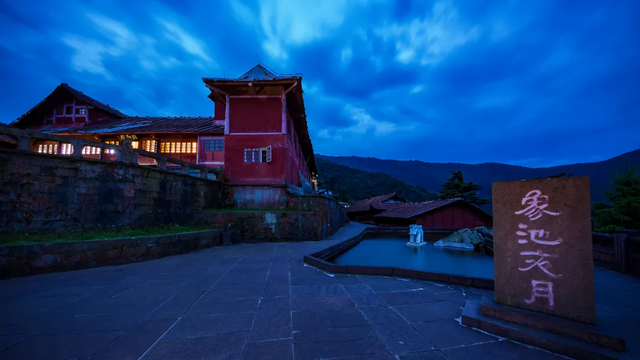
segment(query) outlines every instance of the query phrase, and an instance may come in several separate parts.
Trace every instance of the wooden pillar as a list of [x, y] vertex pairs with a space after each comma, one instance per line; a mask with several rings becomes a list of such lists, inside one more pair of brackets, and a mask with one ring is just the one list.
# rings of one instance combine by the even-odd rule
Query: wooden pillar
[[228, 94], [226, 95], [225, 96], [225, 135], [228, 135], [230, 131], [229, 127], [230, 125], [230, 118], [229, 120], [230, 112], [230, 98]]
[[283, 93], [282, 98], [282, 129], [281, 133], [283, 134], [287, 134], [288, 121], [287, 116], [287, 109], [286, 94]]

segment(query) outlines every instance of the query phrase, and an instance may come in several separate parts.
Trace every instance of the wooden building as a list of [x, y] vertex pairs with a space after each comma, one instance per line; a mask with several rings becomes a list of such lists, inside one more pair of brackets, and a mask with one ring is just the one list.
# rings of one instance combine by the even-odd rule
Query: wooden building
[[208, 78], [202, 79], [211, 92], [209, 96], [215, 103], [216, 114], [224, 112], [225, 158], [225, 175], [233, 186], [234, 198], [246, 203], [259, 200], [263, 203], [275, 204], [284, 201], [287, 192], [302, 194], [311, 192], [314, 188], [314, 177], [317, 172], [313, 150], [308, 131], [303, 96], [301, 76], [277, 75], [259, 64], [237, 79], [219, 78]]
[[[315, 159], [307, 127], [301, 77], [278, 75], [259, 64], [238, 78], [203, 78], [204, 85], [211, 91], [209, 97], [214, 103], [214, 117], [131, 117], [63, 83], [38, 104], [11, 124], [15, 127], [100, 141], [116, 145], [124, 144], [124, 138], [131, 138], [133, 148], [162, 153], [170, 157], [209, 167], [223, 167], [226, 181], [233, 185], [234, 198], [245, 207], [274, 207], [286, 200], [286, 193], [307, 194], [315, 191]], [[73, 151], [70, 144], [45, 141], [33, 143], [34, 151], [51, 154], [70, 155]], [[113, 160], [115, 155], [97, 148], [85, 147], [82, 155], [87, 158]], [[155, 165], [155, 159], [139, 157], [140, 165]], [[9, 138], [5, 139], [2, 146], [12, 146]]]
[[374, 217], [398, 204], [406, 203], [406, 201], [394, 193], [391, 193], [363, 200], [349, 206], [347, 212], [350, 221], [355, 221], [365, 223], [373, 224], [375, 221]]
[[374, 216], [374, 221], [377, 226], [407, 226], [411, 224], [416, 224], [421, 225], [425, 229], [451, 229], [474, 228], [480, 226], [491, 226], [492, 222], [492, 216], [475, 206], [462, 199], [449, 199], [445, 200], [437, 200], [420, 203], [413, 203], [397, 204], [382, 212]]

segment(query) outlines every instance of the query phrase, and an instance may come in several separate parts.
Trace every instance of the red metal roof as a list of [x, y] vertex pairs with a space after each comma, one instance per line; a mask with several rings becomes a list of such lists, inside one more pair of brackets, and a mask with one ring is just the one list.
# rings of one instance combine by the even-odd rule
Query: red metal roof
[[465, 201], [460, 198], [455, 198], [453, 199], [437, 200], [418, 203], [405, 203], [395, 204], [387, 210], [382, 213], [376, 215], [375, 217], [396, 218], [403, 218], [407, 219], [439, 208], [458, 201]]
[[383, 202], [396, 197], [396, 193], [387, 194], [378, 196], [363, 200], [352, 205], [348, 208], [348, 212], [355, 212], [368, 211], [372, 208], [380, 210], [384, 210], [388, 209], [397, 204], [383, 203]]
[[115, 119], [107, 122], [79, 127], [72, 127], [52, 129], [43, 128], [42, 132], [59, 133], [72, 133], [115, 134], [158, 133], [165, 132], [179, 132], [183, 133], [188, 132], [200, 133], [205, 132], [224, 132], [224, 120], [216, 120], [212, 117], [128, 117], [121, 119]]

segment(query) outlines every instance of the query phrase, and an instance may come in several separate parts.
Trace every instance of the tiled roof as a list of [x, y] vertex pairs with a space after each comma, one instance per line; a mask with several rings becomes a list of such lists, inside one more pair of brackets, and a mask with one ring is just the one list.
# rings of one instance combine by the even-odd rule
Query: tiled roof
[[454, 198], [456, 199], [437, 200], [418, 203], [407, 203], [395, 204], [387, 210], [382, 213], [376, 215], [376, 217], [395, 218], [403, 218], [407, 219], [439, 208], [457, 201], [464, 201], [460, 198]]
[[348, 212], [353, 212], [368, 211], [372, 207], [375, 209], [384, 210], [396, 204], [385, 204], [381, 203], [392, 198], [397, 194], [392, 193], [378, 196], [363, 200], [352, 205], [348, 208]]
[[0, 141], [6, 142], [14, 144], [15, 144], [19, 143], [13, 138], [7, 135], [0, 135]]
[[90, 124], [82, 127], [49, 129], [45, 128], [41, 130], [44, 132], [61, 133], [146, 133], [173, 132], [224, 132], [224, 120], [216, 120], [212, 117], [128, 117], [121, 119], [117, 119], [102, 123], [92, 125]]

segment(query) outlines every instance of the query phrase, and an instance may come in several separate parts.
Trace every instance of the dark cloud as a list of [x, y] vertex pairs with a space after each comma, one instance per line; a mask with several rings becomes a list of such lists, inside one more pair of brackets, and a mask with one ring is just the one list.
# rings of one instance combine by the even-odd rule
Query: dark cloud
[[[493, 161], [532, 166], [556, 165], [561, 161], [578, 162], [614, 156], [638, 147], [640, 87], [640, 24], [634, 17], [640, 10], [640, 2], [629, 0], [612, 3], [590, 0], [563, 4], [553, 0], [484, 2], [448, 1], [435, 4], [449, 4], [446, 16], [433, 16], [433, 2], [413, 0], [389, 1], [348, 2], [339, 25], [317, 20], [325, 15], [329, 20], [341, 15], [318, 6], [302, 15], [293, 4], [261, 8], [262, 1], [194, 2], [155, 0], [101, 2], [93, 1], [38, 1], [28, 5], [0, 2], [0, 76], [4, 85], [0, 99], [0, 121], [9, 122], [39, 101], [63, 81], [123, 111], [139, 115], [211, 115], [212, 105], [201, 82], [201, 77], [237, 76], [256, 64], [258, 58], [279, 73], [303, 73], [309, 125], [316, 151], [330, 155], [353, 155], [468, 163]], [[397, 61], [400, 39], [389, 38], [393, 24], [421, 30], [401, 41], [421, 41], [416, 48], [437, 60], [430, 64]], [[277, 58], [264, 45], [267, 38], [278, 41], [286, 56]], [[80, 54], [68, 43], [70, 38], [88, 53]], [[238, 3], [246, 7], [246, 14], [236, 13]], [[420, 36], [429, 31], [436, 36], [427, 39]], [[165, 25], [176, 26], [172, 34]]]

